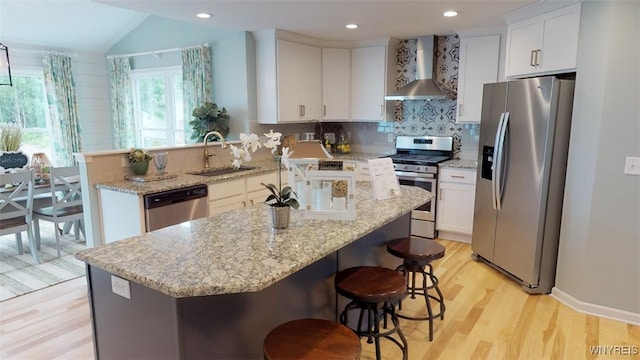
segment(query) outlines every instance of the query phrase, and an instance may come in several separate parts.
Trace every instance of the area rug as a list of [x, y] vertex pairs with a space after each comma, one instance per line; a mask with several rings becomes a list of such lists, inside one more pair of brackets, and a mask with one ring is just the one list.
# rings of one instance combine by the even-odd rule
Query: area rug
[[60, 240], [61, 248], [61, 257], [57, 257], [53, 223], [45, 222], [40, 222], [41, 230], [41, 249], [39, 250], [40, 264], [35, 264], [31, 252], [26, 233], [23, 232], [22, 237], [25, 253], [19, 255], [14, 235], [0, 236], [0, 302], [85, 275], [85, 267], [83, 262], [76, 259], [73, 254], [78, 251], [86, 248], [86, 243], [82, 235], [78, 241], [73, 234], [63, 235]]

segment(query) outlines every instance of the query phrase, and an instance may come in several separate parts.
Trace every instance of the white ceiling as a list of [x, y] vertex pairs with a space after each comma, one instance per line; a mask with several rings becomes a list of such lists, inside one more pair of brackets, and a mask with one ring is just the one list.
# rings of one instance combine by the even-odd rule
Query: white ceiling
[[[432, 0], [407, 1], [403, 0], [299, 0], [295, 1], [247, 0], [0, 0], [0, 42], [11, 44], [20, 44], [82, 51], [105, 52], [151, 14], [228, 30], [247, 31], [276, 28], [326, 40], [363, 40], [390, 36], [403, 39], [432, 34], [444, 35], [467, 29], [503, 25], [501, 15], [536, 2], [536, 0], [466, 0], [462, 1]], [[457, 18], [444, 18], [441, 13], [452, 8], [460, 13]], [[207, 12], [214, 16], [209, 19], [199, 19], [194, 16], [198, 12]], [[347, 23], [357, 23], [360, 27], [354, 31], [348, 31], [343, 27]]]

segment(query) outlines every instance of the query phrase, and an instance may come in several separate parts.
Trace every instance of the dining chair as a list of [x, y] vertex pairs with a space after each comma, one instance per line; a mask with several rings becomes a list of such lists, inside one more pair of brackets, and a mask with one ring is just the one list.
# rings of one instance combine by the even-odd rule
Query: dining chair
[[[68, 178], [79, 176], [79, 167], [74, 166], [68, 167], [51, 167], [50, 171], [51, 201], [51, 206], [35, 209], [33, 211], [34, 226], [36, 243], [40, 244], [41, 239], [40, 234], [39, 220], [43, 220], [53, 222], [55, 227], [55, 236], [56, 240], [57, 256], [61, 257], [60, 244], [60, 231], [57, 230], [59, 223], [73, 222], [75, 226], [74, 230], [76, 239], [79, 239], [79, 233], [82, 232], [84, 237], [83, 212], [81, 190], [80, 182], [71, 182]], [[57, 188], [61, 183], [63, 189]]]
[[[40, 263], [40, 261], [32, 228], [33, 202], [34, 170], [26, 170], [9, 173], [4, 173], [0, 174], [0, 185], [2, 190], [0, 193], [0, 235], [15, 234], [18, 253], [23, 255], [24, 251], [21, 233], [26, 230], [28, 236], [29, 244], [35, 263]], [[25, 190], [27, 194], [25, 198]]]

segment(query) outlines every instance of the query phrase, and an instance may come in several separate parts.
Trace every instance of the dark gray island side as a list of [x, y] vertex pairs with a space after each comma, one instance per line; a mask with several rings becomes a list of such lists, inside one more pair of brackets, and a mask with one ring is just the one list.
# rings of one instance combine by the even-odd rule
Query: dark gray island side
[[[402, 195], [394, 199], [373, 201], [368, 182], [358, 182], [356, 216], [354, 221], [316, 220], [306, 219], [302, 210], [293, 210], [288, 230], [271, 230], [268, 205], [263, 204], [181, 224], [76, 253], [76, 257], [86, 263], [94, 343], [97, 358], [153, 358], [262, 359], [262, 340], [271, 329], [285, 321], [308, 317], [336, 320], [337, 312], [345, 303], [337, 298], [333, 285], [333, 276], [338, 270], [358, 265], [379, 265], [393, 267], [400, 262], [385, 252], [384, 243], [390, 239], [409, 235], [410, 210], [430, 200], [433, 195], [417, 187], [401, 186]], [[129, 298], [116, 294], [114, 290], [126, 296], [128, 286]]]

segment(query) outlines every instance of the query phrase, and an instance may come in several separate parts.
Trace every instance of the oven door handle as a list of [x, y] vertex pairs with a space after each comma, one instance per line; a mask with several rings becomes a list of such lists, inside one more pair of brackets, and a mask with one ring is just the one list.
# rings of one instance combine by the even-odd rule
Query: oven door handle
[[435, 174], [428, 174], [416, 173], [408, 172], [396, 171], [395, 173], [398, 178], [398, 179], [415, 181], [428, 182], [435, 180]]

